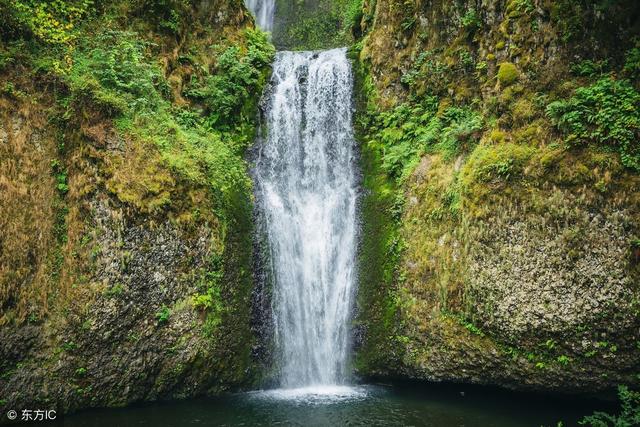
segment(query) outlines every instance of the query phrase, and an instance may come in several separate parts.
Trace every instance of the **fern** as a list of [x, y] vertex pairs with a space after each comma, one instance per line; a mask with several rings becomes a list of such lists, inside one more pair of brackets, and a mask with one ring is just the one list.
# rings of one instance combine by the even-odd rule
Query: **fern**
[[628, 80], [617, 80], [611, 77], [604, 77], [591, 86], [578, 88], [571, 99], [551, 102], [547, 107], [547, 113], [556, 127], [566, 135], [566, 142], [573, 144], [593, 143], [618, 147], [621, 157], [622, 163], [630, 168], [640, 172], [640, 147], [638, 143], [640, 136], [640, 94]]

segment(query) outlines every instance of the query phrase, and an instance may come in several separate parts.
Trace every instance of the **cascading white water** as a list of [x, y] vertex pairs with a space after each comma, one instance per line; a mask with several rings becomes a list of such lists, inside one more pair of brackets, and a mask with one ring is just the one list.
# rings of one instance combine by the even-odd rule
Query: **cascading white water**
[[349, 319], [355, 285], [356, 211], [356, 178], [354, 170], [354, 144], [351, 107], [352, 85], [351, 67], [344, 48], [320, 52], [279, 52], [274, 63], [270, 94], [266, 107], [267, 136], [260, 143], [254, 171], [257, 183], [258, 203], [263, 215], [269, 244], [274, 281], [273, 309], [280, 360], [281, 386], [285, 388], [344, 384], [348, 381]]
[[256, 19], [256, 22], [261, 29], [268, 32], [271, 32], [273, 28], [273, 24], [275, 5], [275, 0], [245, 0], [245, 3], [248, 9], [252, 12]]

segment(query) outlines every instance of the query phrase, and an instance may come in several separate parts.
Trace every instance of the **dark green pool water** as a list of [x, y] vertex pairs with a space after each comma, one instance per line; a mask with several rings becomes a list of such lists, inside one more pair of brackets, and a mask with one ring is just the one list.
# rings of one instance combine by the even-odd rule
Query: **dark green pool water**
[[65, 419], [65, 426], [89, 427], [146, 426], [162, 427], [177, 426], [436, 426], [440, 427], [459, 426], [493, 426], [497, 427], [538, 426], [556, 426], [560, 420], [564, 426], [575, 426], [580, 418], [596, 409], [603, 410], [612, 409], [607, 404], [590, 401], [568, 400], [563, 398], [515, 393], [468, 386], [444, 386], [418, 387], [406, 386], [360, 386], [352, 388], [336, 388], [320, 390], [250, 392], [212, 399], [200, 399], [116, 409], [92, 410], [69, 416]]

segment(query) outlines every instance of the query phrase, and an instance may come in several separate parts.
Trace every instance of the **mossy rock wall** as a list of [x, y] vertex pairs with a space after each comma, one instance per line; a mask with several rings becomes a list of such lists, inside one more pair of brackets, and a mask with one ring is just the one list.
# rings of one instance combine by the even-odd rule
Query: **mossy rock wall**
[[373, 21], [362, 26], [366, 35], [352, 51], [359, 71], [358, 134], [362, 146], [364, 171], [363, 237], [357, 329], [356, 369], [365, 376], [495, 384], [512, 388], [580, 392], [610, 389], [621, 383], [637, 385], [640, 380], [640, 288], [640, 270], [636, 248], [640, 225], [640, 177], [614, 146], [573, 139], [559, 128], [546, 108], [552, 101], [570, 98], [577, 88], [593, 85], [605, 78], [638, 87], [637, 75], [629, 71], [629, 56], [637, 44], [639, 10], [635, 2], [445, 1], [410, 2], [377, 0]]
[[[269, 75], [273, 49], [257, 31], [241, 1], [188, 2], [116, 2], [91, 9], [65, 33], [33, 33], [30, 23], [17, 16], [14, 27], [4, 26], [0, 46], [0, 186], [7, 197], [0, 205], [0, 409], [57, 405], [64, 412], [88, 407], [121, 406], [136, 402], [190, 397], [252, 387], [259, 382], [263, 367], [253, 352], [255, 341], [251, 320], [252, 266], [252, 189], [243, 152], [252, 143], [259, 95]], [[51, 10], [43, 19], [70, 19], [63, 10]], [[107, 61], [114, 44], [122, 56], [115, 62]], [[238, 87], [238, 74], [249, 86]], [[119, 85], [104, 70], [117, 74]], [[216, 112], [228, 109], [223, 121]]]

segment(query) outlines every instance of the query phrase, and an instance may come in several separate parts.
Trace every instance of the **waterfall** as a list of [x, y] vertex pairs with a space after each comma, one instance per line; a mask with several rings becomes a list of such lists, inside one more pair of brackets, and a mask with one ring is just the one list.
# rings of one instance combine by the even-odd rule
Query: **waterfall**
[[344, 384], [348, 381], [349, 319], [355, 288], [356, 206], [356, 182], [352, 125], [352, 79], [350, 63], [346, 57], [346, 48], [320, 52], [279, 52], [274, 63], [270, 90], [267, 94], [265, 110], [266, 135], [258, 144], [254, 171], [258, 207], [264, 219], [274, 279], [273, 306], [276, 340], [280, 365], [280, 381], [283, 388]]
[[273, 22], [275, 6], [275, 0], [245, 0], [245, 3], [248, 9], [252, 12], [256, 19], [256, 22], [261, 29], [268, 32], [271, 32], [273, 28]]

